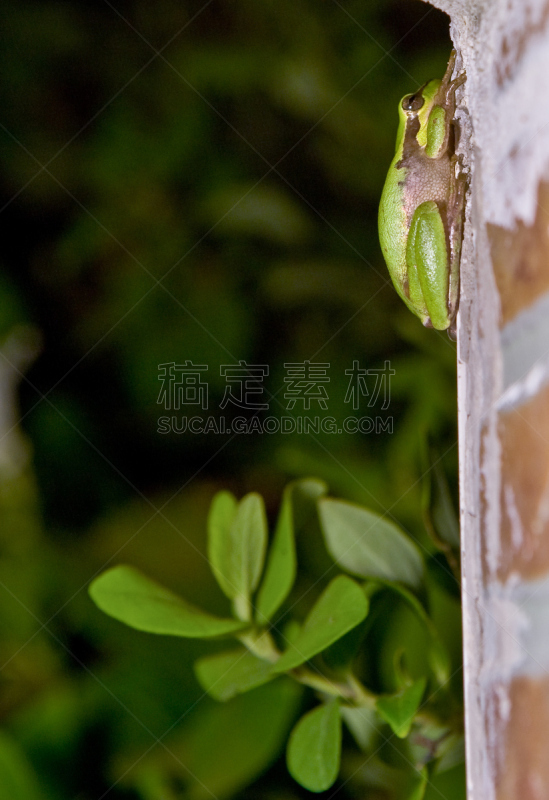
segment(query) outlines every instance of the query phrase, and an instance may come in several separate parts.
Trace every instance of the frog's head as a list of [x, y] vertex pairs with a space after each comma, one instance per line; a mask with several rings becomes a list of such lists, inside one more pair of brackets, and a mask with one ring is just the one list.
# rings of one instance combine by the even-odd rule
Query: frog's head
[[430, 113], [435, 104], [438, 91], [441, 85], [441, 80], [434, 79], [429, 81], [422, 86], [415, 92], [404, 96], [399, 103], [399, 127], [397, 135], [397, 144], [403, 141], [406, 128], [409, 122], [418, 120], [419, 126], [416, 136], [418, 142], [421, 146], [425, 146], [427, 139], [427, 126]]

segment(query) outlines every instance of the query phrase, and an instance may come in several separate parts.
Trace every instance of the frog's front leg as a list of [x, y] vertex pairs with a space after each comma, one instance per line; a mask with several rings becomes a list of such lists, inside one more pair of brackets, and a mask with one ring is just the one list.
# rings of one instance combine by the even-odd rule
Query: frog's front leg
[[456, 54], [453, 50], [445, 76], [441, 82], [433, 103], [433, 107], [430, 112], [427, 125], [426, 146], [426, 154], [432, 158], [437, 158], [453, 149], [454, 143], [454, 129], [453, 120], [455, 113], [455, 91], [466, 81], [466, 73], [462, 72], [452, 80], [451, 76], [454, 69]]

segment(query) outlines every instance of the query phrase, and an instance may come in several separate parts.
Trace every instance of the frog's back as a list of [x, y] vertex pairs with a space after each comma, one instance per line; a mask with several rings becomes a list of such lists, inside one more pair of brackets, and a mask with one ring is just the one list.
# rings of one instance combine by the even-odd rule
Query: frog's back
[[378, 223], [381, 248], [392, 280], [399, 295], [406, 301], [401, 288], [406, 278], [406, 259], [407, 225], [406, 213], [402, 201], [402, 195], [400, 187], [400, 171], [396, 167], [396, 156], [390, 169], [383, 189], [379, 207]]

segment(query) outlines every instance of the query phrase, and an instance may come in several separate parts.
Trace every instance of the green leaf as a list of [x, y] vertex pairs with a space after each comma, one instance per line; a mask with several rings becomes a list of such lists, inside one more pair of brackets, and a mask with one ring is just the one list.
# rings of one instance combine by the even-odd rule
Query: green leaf
[[460, 544], [459, 521], [454, 509], [449, 487], [441, 457], [426, 439], [423, 449], [423, 455], [424, 477], [422, 483], [422, 506], [425, 525], [433, 541], [439, 549], [446, 551], [448, 546], [457, 550]]
[[[428, 774], [425, 768], [418, 770], [410, 763], [406, 763], [407, 769], [395, 768], [374, 754], [366, 759], [361, 769], [361, 778], [365, 786], [374, 790], [373, 795], [382, 797], [388, 800], [423, 800], [428, 780]], [[366, 791], [366, 796], [370, 797], [370, 792]], [[442, 800], [438, 795], [436, 800]]]
[[410, 775], [403, 788], [402, 800], [423, 800], [428, 783], [428, 775], [427, 770], [424, 766], [420, 771], [416, 770], [415, 773]]
[[[240, 618], [249, 620], [251, 616], [250, 596], [257, 586], [262, 572], [267, 542], [267, 523], [263, 500], [260, 495], [253, 493], [248, 494], [239, 502], [235, 513], [231, 497], [228, 493], [221, 493], [217, 498], [210, 515], [209, 534], [209, 557], [212, 569], [223, 591], [232, 600], [236, 613]], [[232, 522], [227, 523], [232, 512]]]
[[282, 504], [269, 555], [264, 577], [257, 598], [257, 604], [256, 619], [260, 625], [266, 624], [281, 605], [289, 593], [294, 583], [296, 572], [296, 562], [292, 500], [293, 486], [291, 483], [284, 491]]
[[438, 759], [435, 768], [434, 772], [440, 774], [452, 769], [456, 766], [465, 762], [465, 744], [464, 735], [455, 733], [447, 737], [447, 738], [437, 750]]
[[416, 716], [416, 725], [413, 736], [405, 743], [409, 746], [408, 753], [411, 762], [415, 764], [430, 764], [430, 775], [437, 771], [441, 755], [446, 744], [454, 735], [451, 728], [448, 724], [443, 724], [441, 720], [435, 720], [429, 715]]
[[273, 666], [274, 671], [284, 671], [289, 670], [303, 663], [322, 651], [362, 621], [368, 613], [368, 602], [364, 593], [359, 585], [349, 577], [340, 575], [330, 582], [313, 607], [295, 640]]
[[281, 631], [281, 636], [286, 645], [295, 642], [301, 630], [302, 626], [296, 619], [290, 618], [288, 621], [283, 623]]
[[[171, 770], [185, 783], [185, 800], [223, 800], [237, 795], [267, 769], [282, 751], [302, 697], [302, 687], [290, 679], [281, 678], [245, 694], [241, 694], [226, 703], [201, 703], [182, 730], [180, 735], [169, 743], [170, 752], [174, 754]], [[155, 756], [166, 764], [167, 757], [165, 752]]]
[[257, 613], [256, 618], [259, 624], [263, 625], [271, 619], [288, 595], [294, 583], [296, 571], [295, 538], [296, 533], [309, 523], [312, 517], [317, 518], [316, 500], [328, 491], [326, 485], [318, 479], [308, 478], [294, 481], [287, 486], [284, 492], [281, 510], [270, 550], [266, 571], [257, 598]]
[[[322, 655], [323, 661], [330, 670], [340, 674], [348, 673], [362, 646], [370, 625], [370, 621], [367, 617], [362, 623], [355, 627], [325, 650]], [[367, 601], [369, 604], [369, 597]]]
[[253, 655], [248, 649], [242, 647], [237, 649], [202, 658], [195, 663], [195, 672], [198, 680], [203, 689], [211, 696], [220, 701], [227, 701], [236, 695], [260, 686], [276, 677], [271, 668], [272, 664]]
[[225, 549], [228, 545], [230, 529], [236, 514], [238, 503], [233, 494], [227, 491], [220, 491], [214, 497], [211, 503], [207, 521], [208, 537], [208, 556], [212, 571], [221, 589], [230, 600], [234, 598], [234, 587], [225, 577]]
[[317, 517], [317, 500], [328, 492], [328, 488], [325, 482], [317, 478], [305, 478], [293, 482], [293, 489], [292, 500], [296, 530], [300, 530], [310, 521], [311, 517]]
[[433, 622], [427, 613], [424, 607], [417, 597], [400, 584], [387, 581], [380, 584], [399, 595], [413, 610], [427, 631], [431, 639], [431, 645], [428, 652], [429, 664], [438, 683], [442, 685], [448, 681], [450, 676], [450, 661], [448, 652]]
[[243, 623], [237, 620], [219, 618], [193, 606], [131, 566], [121, 565], [107, 570], [92, 582], [89, 588], [90, 597], [102, 611], [131, 627], [150, 633], [196, 638], [208, 638], [234, 632], [243, 628]]
[[341, 713], [343, 720], [359, 746], [365, 753], [374, 749], [374, 745], [377, 739], [381, 725], [378, 715], [375, 710], [362, 706], [341, 706]]
[[454, 600], [461, 601], [461, 578], [459, 574], [459, 553], [448, 547], [443, 551], [439, 550], [428, 557], [426, 565], [429, 576], [442, 590]]
[[301, 718], [291, 733], [287, 753], [288, 770], [294, 779], [309, 791], [318, 792], [327, 790], [335, 781], [339, 771], [341, 748], [341, 722], [339, 700], [335, 699], [328, 703], [321, 705]]
[[409, 733], [426, 687], [426, 679], [422, 678], [411, 685], [390, 696], [382, 696], [377, 699], [376, 706], [378, 712], [389, 724], [396, 735], [400, 738], [405, 738]]
[[446, 771], [441, 774], [437, 773], [431, 775], [424, 796], [425, 800], [441, 800], [441, 796], [447, 800], [462, 800], [467, 796], [465, 767], [464, 763]]
[[40, 790], [35, 774], [25, 755], [18, 745], [5, 734], [0, 732], [0, 797], [12, 800], [41, 800], [44, 796]]
[[319, 510], [322, 527], [328, 549], [333, 558], [344, 568], [351, 573], [365, 577], [376, 577], [388, 580], [399, 581], [417, 589], [421, 584], [424, 570], [422, 557], [418, 548], [397, 526], [374, 513], [356, 505], [342, 501], [327, 498], [319, 500]]
[[180, 796], [175, 795], [177, 791], [173, 785], [173, 781], [163, 765], [154, 764], [148, 765], [141, 767], [134, 778], [133, 783], [141, 800], [157, 800], [160, 798], [163, 800], [179, 800]]

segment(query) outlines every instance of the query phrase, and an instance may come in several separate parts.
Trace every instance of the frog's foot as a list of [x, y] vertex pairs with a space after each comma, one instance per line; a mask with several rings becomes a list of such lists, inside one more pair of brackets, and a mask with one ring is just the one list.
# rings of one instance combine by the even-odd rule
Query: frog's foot
[[447, 69], [441, 83], [441, 89], [443, 90], [447, 107], [453, 109], [455, 106], [455, 90], [466, 81], [466, 74], [465, 70], [452, 79], [452, 74], [454, 70], [457, 54], [455, 49], [453, 49], [448, 63]]

